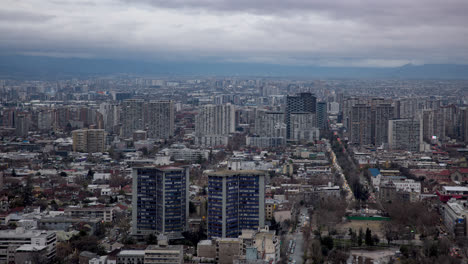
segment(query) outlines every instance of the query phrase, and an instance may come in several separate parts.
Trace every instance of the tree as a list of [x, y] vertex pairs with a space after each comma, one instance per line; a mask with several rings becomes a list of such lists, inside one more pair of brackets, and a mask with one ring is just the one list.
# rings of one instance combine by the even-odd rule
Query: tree
[[363, 233], [362, 228], [359, 229], [358, 242], [358, 246], [361, 246], [363, 242]]
[[146, 238], [146, 244], [149, 245], [156, 245], [158, 241], [156, 236], [153, 234], [149, 234]]
[[373, 242], [371, 230], [368, 228], [366, 229], [365, 240], [365, 244], [368, 246], [373, 246], [374, 243]]
[[322, 237], [321, 244], [324, 246], [329, 250], [332, 250], [334, 246], [334, 242], [332, 237], [328, 236], [327, 236], [323, 238]]

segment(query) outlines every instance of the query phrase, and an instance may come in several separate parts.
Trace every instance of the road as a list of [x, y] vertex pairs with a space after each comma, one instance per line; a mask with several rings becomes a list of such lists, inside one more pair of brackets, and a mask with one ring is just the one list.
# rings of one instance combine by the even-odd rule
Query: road
[[288, 252], [288, 253], [287, 260], [288, 258], [288, 263], [292, 263], [289, 260], [290, 256], [294, 260], [296, 264], [303, 264], [304, 246], [303, 235], [301, 231], [298, 231], [292, 234], [289, 234], [288, 239], [288, 244], [291, 239], [295, 241], [295, 246], [293, 255]]

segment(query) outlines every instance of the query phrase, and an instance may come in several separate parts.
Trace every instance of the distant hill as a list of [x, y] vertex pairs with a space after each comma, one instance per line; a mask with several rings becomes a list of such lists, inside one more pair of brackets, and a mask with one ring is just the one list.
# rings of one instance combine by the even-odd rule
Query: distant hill
[[220, 76], [253, 76], [276, 77], [321, 78], [382, 79], [468, 79], [468, 65], [442, 64], [412, 65], [411, 64], [392, 68], [350, 67], [291, 66], [253, 63], [222, 63], [200, 62], [152, 62], [125, 60], [71, 58], [60, 58], [37, 56], [15, 56], [0, 56], [0, 78], [33, 79], [59, 79], [75, 77], [81, 77], [98, 76], [123, 73], [138, 75], [157, 76], [199, 76], [203, 75]]

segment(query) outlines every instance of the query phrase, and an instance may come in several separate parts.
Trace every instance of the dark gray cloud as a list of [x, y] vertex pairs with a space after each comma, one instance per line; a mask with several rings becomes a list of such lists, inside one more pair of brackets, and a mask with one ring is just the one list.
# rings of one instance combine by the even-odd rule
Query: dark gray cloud
[[98, 1], [82, 0], [5, 0], [0, 6], [0, 52], [58, 56], [142, 58], [146, 59], [246, 61], [287, 64], [353, 65], [358, 66], [394, 66], [410, 62], [423, 63], [468, 63], [468, 31], [467, 24], [468, 1], [462, 0], [437, 1], [433, 0], [396, 0], [392, 1], [360, 0], [318, 0], [314, 1], [298, 0], [287, 1], [271, 0], [170, 0], [102, 0]]

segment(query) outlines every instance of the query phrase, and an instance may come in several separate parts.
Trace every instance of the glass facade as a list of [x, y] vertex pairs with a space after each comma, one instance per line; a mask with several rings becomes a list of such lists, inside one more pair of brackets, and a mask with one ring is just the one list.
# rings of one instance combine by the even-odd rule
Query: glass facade
[[188, 178], [184, 168], [172, 168], [168, 169], [148, 168], [138, 168], [136, 175], [137, 190], [136, 197], [136, 218], [136, 229], [142, 231], [156, 231], [156, 233], [171, 233], [169, 232], [180, 233], [185, 231], [187, 222], [188, 198], [187, 188]]
[[256, 229], [264, 224], [264, 175], [262, 174], [229, 173], [228, 175], [209, 175], [208, 194], [208, 237], [238, 237], [241, 233], [243, 229]]

